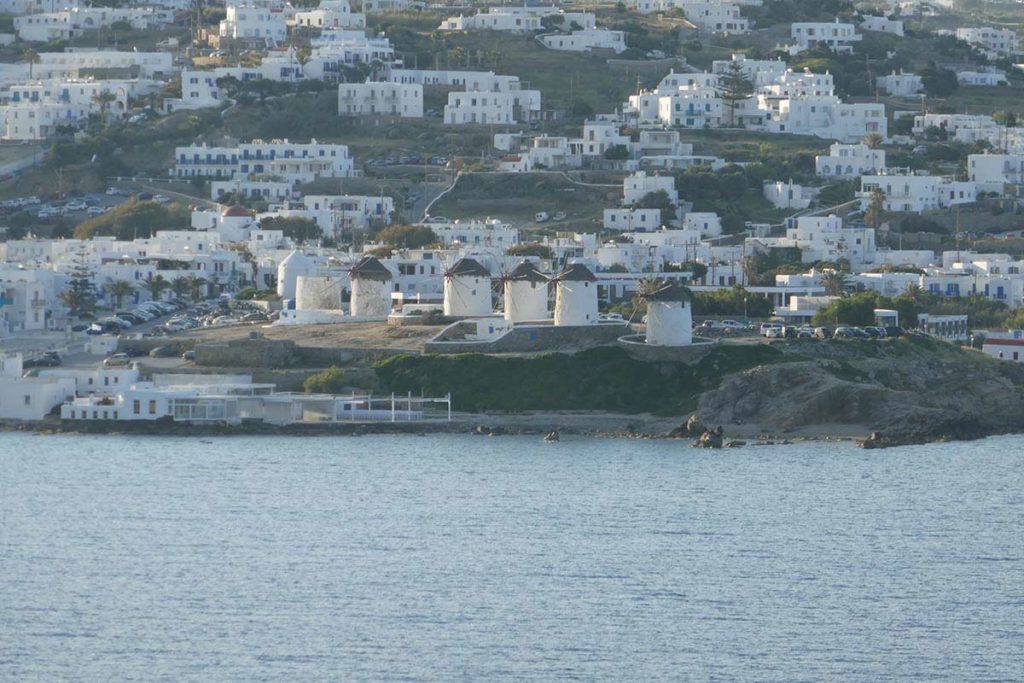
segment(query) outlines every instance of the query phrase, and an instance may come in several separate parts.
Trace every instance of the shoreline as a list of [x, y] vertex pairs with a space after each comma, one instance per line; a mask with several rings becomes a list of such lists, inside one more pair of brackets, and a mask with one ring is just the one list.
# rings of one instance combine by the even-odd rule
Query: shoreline
[[[440, 434], [469, 434], [485, 436], [536, 436], [542, 438], [550, 434], [580, 437], [661, 440], [685, 443], [689, 447], [696, 447], [700, 434], [681, 433], [687, 418], [595, 411], [558, 411], [541, 413], [455, 413], [451, 420], [429, 420], [410, 422], [349, 422], [276, 425], [260, 422], [233, 425], [221, 424], [186, 424], [165, 419], [149, 421], [75, 421], [50, 418], [39, 421], [0, 421], [0, 432], [31, 432], [39, 435], [62, 434], [93, 434], [131, 436], [218, 437], [253, 436], [292, 436], [301, 437], [391, 434], [431, 435]], [[885, 434], [874, 432], [866, 425], [827, 423], [784, 429], [754, 423], [724, 426], [719, 442], [722, 448], [789, 444], [797, 442], [852, 442], [864, 449], [889, 448], [898, 446], [973, 440], [994, 436], [1022, 433], [1018, 430]], [[718, 425], [708, 424], [708, 430], [714, 430]]]
[[[450, 420], [433, 420], [409, 422], [340, 422], [336, 423], [279, 425], [256, 423], [235, 425], [217, 424], [185, 424], [165, 420], [143, 421], [73, 421], [50, 418], [39, 421], [0, 421], [0, 432], [32, 432], [40, 435], [61, 434], [92, 434], [136, 436], [226, 437], [237, 436], [358, 436], [376, 434], [472, 434], [486, 436], [544, 436], [553, 432], [561, 435], [597, 438], [624, 438], [675, 441], [693, 445], [699, 435], [674, 435], [686, 421], [685, 417], [663, 417], [654, 415], [580, 411], [542, 413], [458, 413]], [[864, 426], [836, 424], [804, 427], [785, 431], [758, 425], [731, 425], [724, 431], [723, 447], [782, 444], [800, 441], [852, 442], [863, 443], [869, 436], [869, 430]]]

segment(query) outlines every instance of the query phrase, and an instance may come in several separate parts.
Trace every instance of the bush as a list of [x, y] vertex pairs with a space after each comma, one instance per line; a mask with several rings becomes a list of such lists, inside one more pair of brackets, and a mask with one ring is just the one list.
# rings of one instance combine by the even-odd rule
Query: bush
[[306, 393], [321, 393], [336, 394], [341, 392], [347, 386], [345, 382], [345, 374], [343, 370], [336, 366], [332, 366], [307, 378], [303, 383], [303, 391]]

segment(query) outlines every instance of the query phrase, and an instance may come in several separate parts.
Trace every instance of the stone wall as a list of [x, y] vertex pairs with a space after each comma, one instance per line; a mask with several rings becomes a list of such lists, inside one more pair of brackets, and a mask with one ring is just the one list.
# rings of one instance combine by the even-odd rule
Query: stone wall
[[284, 340], [269, 340], [262, 338], [234, 340], [230, 342], [198, 344], [195, 348], [196, 355], [195, 360], [196, 365], [205, 366], [259, 368], [282, 368], [299, 364], [295, 342]]
[[643, 342], [644, 335], [631, 335], [617, 339], [617, 344], [627, 352], [633, 359], [645, 362], [676, 362], [693, 363], [697, 361], [718, 345], [711, 340], [699, 340], [695, 337], [695, 344], [684, 346], [652, 346]]
[[428, 341], [424, 346], [425, 352], [442, 354], [451, 353], [516, 353], [574, 351], [600, 346], [612, 345], [625, 332], [630, 330], [627, 326], [618, 324], [596, 324], [581, 326], [529, 325], [517, 326], [504, 336], [492, 341], [469, 341], [465, 340], [445, 341]]

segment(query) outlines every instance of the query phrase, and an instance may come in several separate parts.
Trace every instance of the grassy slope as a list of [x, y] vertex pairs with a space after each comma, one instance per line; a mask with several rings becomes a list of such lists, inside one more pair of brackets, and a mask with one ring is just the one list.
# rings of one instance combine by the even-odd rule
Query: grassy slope
[[381, 362], [377, 367], [378, 378], [385, 390], [398, 393], [423, 391], [432, 396], [452, 392], [455, 409], [468, 411], [575, 410], [605, 410], [631, 413], [648, 412], [667, 415], [681, 414], [692, 410], [699, 392], [715, 387], [724, 375], [767, 363], [782, 362], [787, 359], [777, 350], [766, 346], [717, 347], [694, 366], [678, 363], [651, 364], [633, 360], [619, 348], [592, 349], [574, 355], [550, 354], [532, 357], [498, 357], [475, 354], [448, 356], [397, 356]]

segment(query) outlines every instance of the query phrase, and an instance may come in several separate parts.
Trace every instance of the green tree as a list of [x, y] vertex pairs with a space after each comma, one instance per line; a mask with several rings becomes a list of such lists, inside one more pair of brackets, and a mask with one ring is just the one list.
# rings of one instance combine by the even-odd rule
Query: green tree
[[34, 65], [40, 62], [41, 58], [38, 52], [32, 48], [27, 48], [22, 54], [23, 61], [25, 61], [29, 66], [29, 80], [33, 80], [34, 76], [33, 72], [34, 70]]
[[937, 67], [934, 62], [929, 62], [929, 65], [923, 70], [919, 72], [922, 79], [922, 85], [928, 96], [932, 97], [943, 98], [948, 97], [954, 93], [957, 89], [959, 84], [955, 72], [948, 69]]
[[835, 301], [828, 306], [819, 310], [813, 319], [816, 324], [843, 324], [857, 326], [869, 326], [874, 324], [875, 320], [874, 310], [877, 306], [877, 294], [873, 292], [864, 292], [849, 296], [845, 296]]
[[160, 299], [163, 292], [172, 285], [162, 275], [158, 274], [154, 275], [150, 274], [140, 283], [140, 287], [149, 293], [152, 300], [156, 301]]
[[69, 308], [70, 315], [82, 317], [89, 314], [94, 310], [96, 301], [96, 291], [93, 282], [93, 273], [88, 263], [87, 254], [84, 248], [77, 250], [75, 261], [70, 273], [70, 279], [67, 286], [59, 295], [60, 300]]
[[114, 304], [115, 308], [121, 308], [124, 298], [133, 294], [135, 290], [134, 285], [130, 281], [122, 279], [116, 280], [109, 280], [105, 288], [107, 292], [114, 300]]
[[752, 82], [744, 74], [742, 64], [738, 61], [731, 61], [719, 81], [719, 95], [725, 104], [729, 114], [729, 127], [735, 127], [735, 112], [741, 103], [752, 96], [754, 90]]
[[182, 298], [187, 295], [190, 289], [190, 284], [186, 276], [179, 276], [170, 281], [170, 288], [175, 297]]
[[319, 393], [336, 394], [342, 392], [346, 386], [344, 369], [336, 366], [332, 366], [324, 370], [308, 377], [303, 383], [303, 389], [305, 393]]
[[313, 240], [320, 239], [323, 235], [323, 231], [316, 222], [307, 218], [274, 216], [265, 218], [260, 221], [260, 228], [264, 230], [281, 230], [285, 236], [301, 244]]
[[509, 247], [506, 253], [510, 256], [532, 256], [544, 259], [554, 259], [554, 254], [551, 248], [538, 242], [531, 242], [514, 245]]
[[838, 296], [844, 293], [847, 283], [847, 279], [845, 274], [839, 271], [833, 270], [829, 270], [822, 274], [821, 279], [821, 284], [825, 289], [828, 296]]
[[660, 209], [662, 220], [665, 221], [674, 219], [676, 215], [676, 207], [668, 194], [665, 190], [659, 190], [645, 194], [635, 204], [635, 208], [642, 209]]
[[377, 236], [378, 241], [399, 249], [416, 249], [437, 243], [439, 239], [432, 229], [426, 226], [406, 225], [394, 225], [380, 231]]
[[875, 150], [880, 149], [884, 142], [884, 137], [875, 131], [864, 136], [863, 143], [869, 148]]
[[106, 89], [93, 96], [92, 101], [100, 107], [100, 114], [102, 119], [106, 121], [109, 111], [110, 104], [116, 101], [116, 95], [109, 90]]
[[884, 218], [885, 195], [879, 187], [872, 190], [867, 208], [865, 210], [864, 218], [866, 226], [871, 228], [878, 229], [881, 225]]
[[188, 293], [193, 302], [201, 301], [204, 297], [208, 283], [206, 279], [200, 276], [192, 274], [188, 276], [187, 280], [188, 288]]

